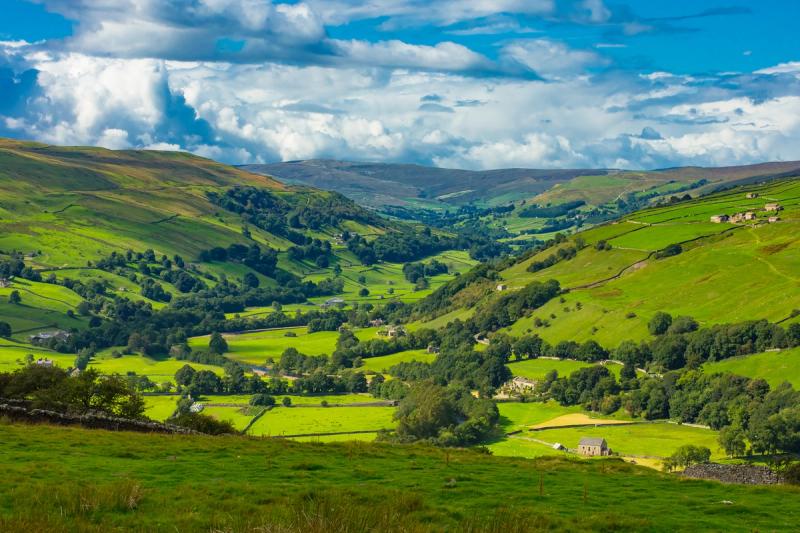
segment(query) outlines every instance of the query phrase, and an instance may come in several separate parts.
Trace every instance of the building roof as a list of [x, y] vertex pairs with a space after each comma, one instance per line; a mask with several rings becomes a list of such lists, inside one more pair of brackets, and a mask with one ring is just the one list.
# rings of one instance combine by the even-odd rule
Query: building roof
[[598, 438], [582, 437], [579, 442], [579, 446], [607, 446], [606, 442], [604, 438]]

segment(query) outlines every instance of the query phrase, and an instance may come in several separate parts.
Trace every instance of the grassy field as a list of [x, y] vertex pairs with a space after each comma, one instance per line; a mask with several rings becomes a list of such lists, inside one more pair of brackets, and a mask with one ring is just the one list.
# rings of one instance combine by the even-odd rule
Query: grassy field
[[170, 417], [177, 408], [178, 395], [171, 395], [155, 396], [149, 395], [144, 397], [146, 407], [145, 416], [154, 420], [163, 421]]
[[431, 362], [436, 358], [435, 354], [430, 354], [425, 350], [410, 350], [389, 355], [364, 359], [364, 365], [358, 369], [369, 374], [381, 373], [388, 374], [388, 369], [397, 364], [404, 362], [418, 361], [423, 362]]
[[395, 427], [392, 418], [395, 410], [390, 407], [278, 407], [264, 414], [249, 430], [249, 434], [257, 436], [263, 435], [270, 436], [301, 434], [376, 430]]
[[488, 456], [467, 451], [357, 443], [314, 444], [235, 437], [186, 437], [121, 433], [43, 426], [0, 425], [4, 451], [2, 462], [4, 481], [0, 486], [0, 531], [32, 531], [137, 529], [144, 531], [388, 531], [456, 531], [609, 530], [689, 531], [794, 530], [800, 517], [800, 490], [787, 487], [749, 487], [688, 480], [611, 460], [525, 459]]
[[[285, 349], [293, 346], [306, 355], [330, 355], [335, 349], [339, 333], [334, 331], [328, 331], [309, 333], [305, 327], [297, 328], [284, 328], [238, 334], [228, 334], [224, 335], [230, 349], [225, 355], [234, 360], [250, 364], [263, 365], [268, 358], [272, 358], [277, 361]], [[353, 331], [361, 341], [375, 339], [378, 328], [363, 328]], [[209, 336], [191, 338], [188, 345], [196, 350], [208, 350]]]
[[24, 365], [28, 354], [33, 355], [34, 360], [43, 359], [47, 359], [52, 360], [55, 364], [66, 368], [72, 366], [77, 356], [69, 354], [62, 354], [42, 349], [28, 345], [14, 343], [6, 339], [0, 339], [0, 372], [9, 372], [17, 369]]
[[796, 388], [800, 388], [800, 348], [796, 348], [779, 352], [772, 352], [736, 357], [703, 365], [705, 373], [727, 372], [752, 378], [759, 378], [764, 379], [773, 387], [788, 381]]
[[139, 375], [147, 376], [150, 380], [158, 384], [166, 382], [174, 383], [174, 374], [186, 364], [198, 370], [209, 370], [221, 376], [225, 373], [222, 367], [178, 360], [170, 358], [156, 359], [139, 355], [127, 355], [116, 358], [107, 355], [93, 359], [90, 363], [90, 368], [95, 368], [103, 374], [119, 374], [124, 375], [129, 372], [133, 372]]
[[213, 417], [219, 420], [230, 422], [236, 430], [240, 431], [244, 430], [258, 412], [260, 412], [261, 408], [216, 406], [204, 407], [202, 413]]
[[629, 425], [616, 425], [597, 427], [592, 426], [576, 428], [560, 428], [529, 432], [511, 436], [504, 440], [488, 446], [497, 455], [534, 457], [564, 453], [553, 450], [548, 446], [532, 440], [536, 439], [550, 443], [560, 443], [569, 448], [577, 448], [578, 442], [582, 437], [601, 437], [606, 439], [610, 448], [616, 453], [627, 457], [644, 456], [652, 458], [665, 458], [672, 454], [680, 446], [690, 444], [708, 447], [712, 452], [712, 459], [720, 459], [725, 456], [717, 441], [717, 432], [711, 430], [661, 422]]

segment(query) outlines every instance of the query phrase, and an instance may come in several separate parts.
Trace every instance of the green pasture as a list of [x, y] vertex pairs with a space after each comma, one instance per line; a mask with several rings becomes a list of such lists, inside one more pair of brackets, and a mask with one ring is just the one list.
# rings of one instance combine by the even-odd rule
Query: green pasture
[[430, 354], [425, 350], [410, 350], [406, 351], [384, 356], [370, 358], [364, 359], [364, 365], [357, 369], [369, 374], [382, 373], [386, 374], [391, 367], [400, 363], [405, 362], [417, 361], [429, 363], [435, 359], [435, 354]]
[[174, 395], [146, 395], [144, 398], [146, 408], [145, 411], [145, 416], [156, 421], [164, 421], [174, 413], [177, 407], [177, 402], [180, 396]]
[[89, 366], [104, 374], [116, 374], [125, 375], [129, 372], [133, 372], [138, 375], [146, 376], [152, 381], [158, 384], [166, 382], [174, 383], [174, 376], [177, 371], [187, 364], [197, 370], [208, 370], [222, 376], [225, 372], [220, 366], [209, 365], [186, 361], [181, 361], [173, 358], [157, 359], [139, 355], [124, 355], [115, 359], [106, 352], [102, 355], [92, 359]]
[[580, 406], [562, 406], [553, 400], [546, 402], [498, 402], [497, 406], [500, 414], [500, 426], [503, 432], [509, 432], [521, 429], [525, 429], [533, 425], [543, 423], [563, 415], [582, 412]]
[[262, 408], [244, 407], [212, 406], [203, 408], [202, 413], [212, 417], [221, 421], [227, 421], [231, 423], [236, 430], [240, 431], [244, 430], [256, 414], [260, 412]]
[[593, 365], [580, 361], [544, 359], [529, 359], [524, 361], [510, 362], [508, 366], [514, 376], [518, 376], [533, 380], [542, 380], [548, 372], [555, 370], [559, 377], [566, 377], [575, 371]]
[[747, 377], [765, 379], [773, 388], [784, 382], [789, 382], [796, 388], [800, 388], [800, 348], [795, 348], [778, 352], [770, 352], [736, 357], [704, 364], [703, 368], [706, 373], [728, 372]]
[[626, 425], [592, 426], [576, 428], [559, 428], [536, 431], [526, 431], [521, 434], [511, 436], [499, 442], [488, 445], [495, 455], [530, 457], [564, 454], [548, 446], [532, 440], [537, 439], [551, 444], [560, 443], [571, 449], [577, 448], [579, 440], [584, 437], [598, 437], [605, 438], [613, 452], [625, 456], [646, 456], [652, 458], [664, 458], [669, 456], [681, 446], [689, 444], [708, 447], [712, 452], [712, 459], [721, 459], [725, 456], [717, 441], [717, 432], [712, 430], [663, 422]]
[[274, 436], [298, 434], [344, 432], [349, 431], [366, 431], [393, 428], [395, 424], [392, 419], [395, 409], [390, 407], [276, 407], [257, 420], [248, 432], [255, 436]]
[[43, 359], [48, 359], [53, 361], [57, 365], [66, 368], [72, 367], [75, 361], [76, 355], [63, 354], [20, 343], [16, 343], [7, 339], [0, 339], [0, 372], [8, 372], [13, 371], [25, 365], [27, 355], [30, 354], [34, 356], [34, 360]]

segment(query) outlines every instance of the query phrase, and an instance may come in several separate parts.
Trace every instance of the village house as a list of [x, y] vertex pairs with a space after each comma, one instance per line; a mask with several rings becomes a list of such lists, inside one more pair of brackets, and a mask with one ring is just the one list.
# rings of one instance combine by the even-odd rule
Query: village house
[[62, 330], [55, 330], [53, 331], [40, 332], [36, 334], [29, 337], [30, 342], [34, 344], [41, 343], [54, 339], [61, 341], [67, 340], [71, 335], [70, 333]]
[[744, 221], [751, 221], [756, 219], [756, 215], [755, 212], [745, 212], [741, 213], [737, 213], [730, 217], [730, 223], [736, 223]]
[[440, 353], [440, 348], [437, 346], [433, 344], [429, 344], [427, 348], [427, 353], [430, 354], [436, 354]]
[[759, 194], [755, 192], [751, 192], [746, 194], [746, 198], [749, 199], [753, 199], [758, 197], [759, 195]]
[[406, 329], [402, 326], [390, 326], [387, 328], [382, 329], [377, 332], [377, 335], [386, 337], [393, 338], [401, 337], [406, 335]]
[[8, 279], [4, 278], [0, 278], [0, 288], [7, 288], [11, 286], [11, 281]]
[[770, 223], [774, 223], [779, 221], [780, 219], [781, 218], [777, 216], [773, 216], [768, 218], [768, 222]]
[[384, 320], [380, 318], [377, 318], [372, 320], [369, 323], [371, 327], [379, 327], [385, 324]]
[[607, 456], [611, 455], [611, 450], [608, 446], [606, 440], [603, 438], [595, 438], [585, 437], [580, 439], [578, 447], [578, 451], [581, 455], [590, 456]]
[[53, 365], [53, 361], [46, 358], [40, 358], [34, 363], [38, 366], [48, 367], [52, 367]]
[[507, 284], [503, 283], [501, 283], [497, 285], [496, 289], [499, 293], [500, 292], [507, 290], [508, 288]]
[[343, 304], [344, 304], [344, 300], [341, 298], [335, 297], [327, 300], [322, 304], [322, 308], [327, 308], [338, 305]]
[[715, 215], [710, 217], [710, 221], [713, 223], [721, 223], [728, 222], [729, 218], [731, 218], [727, 215], [723, 214], [719, 215]]
[[764, 210], [769, 212], [771, 211], [776, 212], [782, 210], [783, 208], [780, 204], [776, 203], [769, 203], [765, 205]]

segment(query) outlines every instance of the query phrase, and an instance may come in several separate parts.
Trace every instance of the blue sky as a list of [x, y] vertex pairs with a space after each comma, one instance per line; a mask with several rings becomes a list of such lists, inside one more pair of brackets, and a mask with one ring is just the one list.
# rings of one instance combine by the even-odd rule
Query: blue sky
[[181, 149], [233, 163], [328, 157], [344, 159], [409, 162], [466, 168], [527, 167], [655, 168], [679, 165], [725, 165], [800, 158], [800, 69], [800, 52], [793, 25], [800, 17], [800, 2], [785, 0], [365, 0], [313, 0], [282, 2], [266, 0], [4, 0], [0, 31], [0, 135], [64, 144], [93, 144], [114, 148]]

